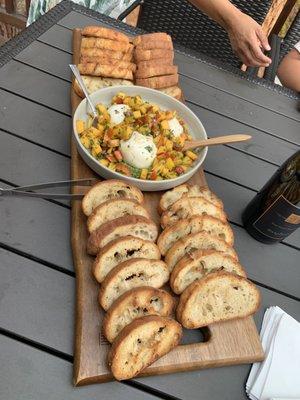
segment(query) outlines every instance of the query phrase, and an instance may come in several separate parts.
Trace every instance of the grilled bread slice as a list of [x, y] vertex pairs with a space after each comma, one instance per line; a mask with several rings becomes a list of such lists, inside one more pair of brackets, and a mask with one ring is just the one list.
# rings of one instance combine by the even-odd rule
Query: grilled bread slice
[[175, 302], [172, 296], [164, 290], [152, 288], [154, 287], [143, 286], [132, 289], [126, 292], [115, 301], [106, 314], [103, 323], [103, 333], [109, 342], [113, 342], [114, 340], [122, 330], [126, 326], [136, 319], [148, 315], [170, 316], [172, 313], [174, 308]]
[[149, 286], [156, 288], [162, 287], [169, 279], [169, 272], [165, 263], [160, 260], [137, 259], [139, 258], [126, 261], [120, 264], [110, 271], [103, 282], [99, 294], [99, 302], [103, 309], [107, 311], [114, 301], [127, 291], [136, 287]]
[[177, 73], [172, 75], [157, 76], [149, 78], [142, 78], [136, 79], [136, 85], [138, 85], [155, 89], [167, 88], [168, 87], [173, 86], [178, 84], [178, 80], [179, 78]]
[[139, 68], [142, 68], [155, 67], [158, 65], [173, 65], [173, 56], [168, 56], [170, 57], [164, 57], [162, 58], [143, 61], [139, 61], [137, 65], [138, 65]]
[[182, 93], [181, 89], [177, 86], [172, 86], [167, 88], [161, 89], [157, 89], [160, 91], [166, 94], [179, 100], [182, 98]]
[[103, 27], [97, 26], [85, 26], [87, 27], [83, 28], [81, 32], [83, 36], [93, 37], [97, 37], [102, 38], [129, 43], [129, 38], [124, 34], [118, 31]]
[[185, 218], [189, 218], [198, 215], [202, 216], [205, 215], [209, 215], [219, 219], [223, 222], [227, 222], [227, 217], [223, 209], [214, 205], [214, 204], [207, 200], [203, 197], [186, 197], [178, 200], [166, 211], [164, 211], [161, 217], [161, 226], [164, 228], [177, 222]]
[[137, 78], [148, 78], [158, 76], [168, 75], [177, 74], [178, 70], [178, 66], [168, 65], [163, 64], [161, 65], [157, 64], [156, 66], [148, 67], [143, 67], [139, 65], [135, 74], [136, 79]]
[[178, 322], [171, 318], [158, 316], [146, 316], [135, 320], [123, 329], [113, 343], [108, 356], [108, 364], [111, 369], [112, 373], [117, 380], [123, 380], [133, 378], [159, 358], [166, 354], [179, 344], [182, 336], [182, 327]]
[[92, 63], [99, 64], [106, 67], [106, 68], [110, 67], [111, 69], [114, 68], [119, 68], [124, 69], [135, 72], [136, 68], [136, 64], [132, 63], [133, 62], [120, 60], [92, 56], [92, 57], [85, 56], [81, 56], [80, 60], [80, 64]]
[[231, 228], [229, 224], [222, 221], [214, 217], [207, 215], [201, 216], [195, 216], [191, 218], [180, 219], [180, 220], [171, 225], [166, 227], [160, 235], [157, 242], [159, 248], [162, 255], [165, 255], [170, 248], [175, 244], [175, 242], [187, 236], [187, 235], [196, 233], [202, 231], [204, 231], [220, 238], [226, 241], [228, 245], [232, 246], [234, 242], [234, 236]]
[[[83, 75], [81, 76], [84, 82], [89, 94], [90, 94], [100, 89], [106, 87], [123, 85], [121, 86], [132, 86], [133, 82], [129, 80], [120, 79], [112, 78], [107, 78], [92, 76], [87, 76]], [[80, 97], [84, 98], [84, 94], [76, 79], [75, 79], [73, 83], [73, 87], [75, 91]]]
[[128, 215], [140, 215], [149, 218], [149, 214], [145, 208], [134, 200], [128, 199], [115, 199], [113, 200], [109, 200], [101, 204], [94, 209], [92, 213], [88, 218], [87, 222], [87, 226], [90, 233], [97, 229], [103, 224], [116, 218]]
[[138, 64], [141, 60], [142, 61], [154, 60], [166, 57], [167, 58], [173, 62], [174, 58], [174, 51], [172, 50], [157, 49], [147, 50], [139, 48], [135, 48], [134, 53], [134, 59]]
[[80, 74], [87, 75], [105, 77], [115, 78], [129, 80], [133, 80], [133, 74], [132, 70], [117, 67], [113, 64], [114, 65], [105, 65], [89, 62], [87, 63], [82, 63], [78, 64], [78, 69], [80, 73]]
[[95, 277], [98, 282], [102, 282], [110, 271], [119, 264], [133, 258], [160, 259], [160, 253], [156, 244], [150, 241], [131, 236], [126, 236], [115, 240], [104, 246], [97, 256], [93, 265], [93, 272]]
[[173, 50], [173, 45], [172, 41], [162, 40], [155, 40], [151, 41], [146, 41], [141, 43], [136, 46], [136, 49], [151, 50], [156, 49], [169, 50]]
[[85, 195], [82, 201], [82, 208], [85, 215], [89, 216], [96, 207], [101, 204], [108, 200], [119, 198], [126, 198], [135, 200], [139, 203], [143, 203], [143, 195], [141, 191], [136, 187], [125, 182], [120, 180], [116, 180], [112, 179], [96, 183]]
[[180, 240], [175, 243], [168, 251], [166, 255], [165, 260], [168, 266], [170, 271], [172, 271], [174, 267], [181, 258], [186, 254], [190, 254], [191, 257], [193, 257], [193, 252], [197, 250], [208, 250], [210, 249], [224, 252], [227, 255], [231, 256], [237, 260], [238, 260], [237, 254], [234, 249], [230, 246], [223, 240], [215, 236], [210, 235], [206, 232], [202, 231], [194, 234], [191, 234]]
[[226, 272], [216, 272], [206, 276], [202, 279], [193, 283], [182, 293], [177, 310], [177, 318], [185, 328], [194, 329], [209, 325], [216, 322], [246, 317], [256, 312], [259, 307], [260, 301], [260, 293], [254, 284], [243, 277]]
[[136, 46], [140, 46], [140, 45], [156, 41], [160, 41], [172, 43], [172, 39], [171, 36], [164, 32], [157, 32], [153, 33], [145, 34], [137, 36], [133, 39], [133, 44]]
[[112, 221], [107, 222], [99, 228], [92, 232], [88, 240], [87, 246], [87, 250], [88, 254], [95, 255], [106, 245], [116, 239], [122, 237], [130, 235], [136, 237], [146, 240], [155, 241], [158, 235], [158, 230], [156, 224], [151, 220], [147, 218], [140, 216], [132, 215], [134, 216], [126, 216], [117, 218]]
[[170, 281], [170, 285], [172, 289], [176, 294], [180, 294], [193, 282], [202, 278], [206, 275], [214, 272], [223, 270], [232, 273], [245, 277], [247, 276], [242, 266], [232, 257], [218, 251], [212, 250], [199, 250], [194, 252], [191, 257], [188, 253], [182, 258], [179, 261], [175, 266], [171, 274]]
[[184, 197], [198, 197], [200, 196], [211, 202], [217, 206], [223, 209], [223, 204], [221, 200], [212, 192], [211, 192], [207, 186], [191, 185], [183, 184], [178, 186], [173, 189], [168, 191], [161, 197], [159, 205], [159, 212], [161, 213], [165, 211], [175, 203], [175, 202]]
[[81, 49], [84, 48], [98, 48], [106, 50], [119, 51], [127, 53], [128, 52], [132, 52], [133, 50], [133, 45], [130, 43], [101, 38], [87, 37], [83, 37], [81, 43]]
[[81, 47], [81, 57], [98, 57], [103, 58], [103, 57], [111, 59], [121, 60], [126, 61], [131, 61], [133, 57], [133, 52], [131, 51], [125, 52], [106, 49], [94, 48]]

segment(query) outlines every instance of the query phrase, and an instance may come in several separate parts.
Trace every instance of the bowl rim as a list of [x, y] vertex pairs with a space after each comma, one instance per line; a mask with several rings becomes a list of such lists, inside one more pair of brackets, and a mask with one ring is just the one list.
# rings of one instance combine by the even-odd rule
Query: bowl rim
[[[167, 94], [154, 89], [136, 85], [129, 86], [121, 85], [117, 85], [98, 89], [98, 90], [90, 94], [91, 99], [98, 96], [100, 92], [102, 93], [109, 92], [112, 90], [120, 91], [124, 91], [126, 95], [126, 89], [131, 88], [141, 89], [160, 97], [170, 99], [176, 104], [177, 103], [193, 116], [193, 117], [201, 127], [204, 134], [204, 139], [207, 139], [207, 134], [205, 128], [200, 120], [194, 112], [181, 101]], [[115, 174], [120, 180], [125, 177], [135, 182], [145, 182], [153, 184], [153, 185], [158, 184], [176, 182], [176, 180], [181, 178], [184, 176], [189, 175], [193, 176], [194, 174], [204, 161], [207, 155], [208, 146], [203, 147], [201, 156], [196, 160], [194, 165], [188, 170], [183, 174], [175, 178], [165, 179], [157, 181], [156, 180], [152, 180], [136, 178], [131, 176], [127, 176], [116, 171], [112, 170], [105, 166], [99, 163], [96, 165], [103, 168], [109, 172]], [[75, 117], [78, 110], [81, 105], [85, 104], [85, 108], [87, 102], [86, 98], [83, 98], [76, 108], [76, 109], [72, 118], [73, 126], [73, 134], [75, 138], [77, 145], [79, 145], [81, 149], [93, 162], [97, 163], [97, 159], [91, 155], [91, 154], [83, 145], [80, 140], [78, 133], [76, 129], [76, 119]], [[143, 98], [143, 94], [139, 96]]]

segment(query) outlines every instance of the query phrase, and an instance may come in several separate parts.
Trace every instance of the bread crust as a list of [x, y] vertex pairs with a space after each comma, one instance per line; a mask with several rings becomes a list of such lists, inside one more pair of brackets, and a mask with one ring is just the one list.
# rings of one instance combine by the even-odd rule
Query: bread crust
[[129, 38], [124, 34], [118, 31], [103, 27], [97, 26], [85, 26], [87, 27], [83, 28], [81, 32], [83, 36], [94, 37], [102, 38], [129, 43]]
[[94, 76], [107, 77], [123, 79], [133, 80], [133, 75], [132, 70], [116, 67], [113, 65], [105, 65], [87, 62], [89, 63], [79, 64], [78, 63], [78, 68], [80, 73], [84, 75], [90, 75]]
[[159, 65], [151, 67], [142, 67], [139, 65], [135, 75], [136, 78], [148, 78], [157, 76], [170, 75], [177, 74], [178, 72], [178, 67], [176, 66], [170, 65], [166, 65], [162, 64], [164, 65]]
[[126, 52], [111, 50], [107, 49], [93, 48], [94, 47], [89, 48], [85, 47], [81, 47], [81, 57], [96, 57], [103, 58], [120, 60], [127, 61], [131, 61], [133, 57], [133, 53], [132, 49]]
[[[145, 217], [132, 215], [133, 216], [126, 216], [117, 218], [104, 224], [99, 228], [94, 231], [89, 237], [87, 244], [87, 250], [88, 254], [92, 255], [96, 255], [106, 244], [121, 236], [121, 231], [125, 231], [122, 237], [129, 235], [140, 237], [147, 240], [155, 241], [157, 237], [158, 233], [158, 229], [155, 223], [151, 220]], [[148, 234], [148, 238], [142, 237], [134, 233], [140, 226], [147, 226], [147, 230], [151, 230], [152, 239]]]
[[[89, 216], [95, 207], [104, 202], [111, 199], [120, 198], [128, 198], [133, 199], [142, 204], [144, 200], [142, 192], [136, 187], [125, 182], [121, 180], [115, 179], [105, 180], [98, 182], [91, 187], [87, 192], [84, 197], [82, 201], [82, 209], [85, 215]], [[104, 193], [102, 192], [109, 193], [105, 196], [102, 195], [101, 201], [98, 200], [100, 196], [99, 192]], [[92, 199], [97, 195], [97, 201]], [[92, 206], [90, 206], [89, 202], [92, 202]]]
[[[207, 284], [212, 280], [216, 280], [220, 278], [227, 278], [231, 281], [238, 282], [247, 282], [251, 288], [255, 291], [257, 300], [256, 307], [243, 315], [244, 318], [255, 313], [258, 309], [260, 305], [261, 299], [260, 293], [256, 286], [250, 281], [243, 277], [226, 272], [222, 271], [223, 272], [215, 272], [210, 274], [206, 276], [202, 279], [194, 282], [186, 288], [184, 292], [181, 294], [178, 306], [176, 311], [176, 315], [178, 320], [182, 325], [188, 329], [196, 329], [204, 326], [207, 324], [193, 324], [187, 317], [183, 315], [194, 292], [198, 292]], [[210, 325], [214, 323], [229, 320], [234, 320], [242, 317], [238, 317], [228, 318], [225, 317], [209, 323]]]
[[89, 57], [90, 56], [82, 56], [80, 60], [80, 64], [86, 64], [90, 63], [95, 64], [99, 64], [107, 69], [110, 68], [125, 69], [129, 71], [135, 72], [136, 68], [136, 64], [133, 63], [129, 61], [119, 60], [111, 58], [97, 57], [93, 56]]
[[171, 36], [164, 32], [157, 32], [153, 33], [145, 34], [137, 36], [133, 39], [133, 44], [136, 46], [138, 46], [144, 43], [147, 43], [155, 41], [155, 42], [159, 41], [170, 42], [168, 43], [172, 42], [172, 40]]
[[[233, 232], [229, 224], [222, 221], [217, 218], [207, 215], [199, 216], [197, 215], [190, 218], [184, 218], [179, 220], [173, 224], [171, 224], [165, 228], [159, 236], [157, 242], [159, 248], [162, 255], [165, 255], [170, 248], [175, 242], [184, 237], [190, 234], [194, 234], [203, 230], [209, 233], [216, 232], [216, 229], [220, 231], [219, 237], [224, 240], [229, 244], [227, 245], [233, 246], [234, 242], [234, 237]], [[221, 238], [221, 231], [223, 236]]]
[[176, 98], [174, 99], [181, 100], [182, 98], [182, 93], [181, 89], [177, 86], [172, 86], [170, 87], [161, 89], [157, 89], [160, 91], [170, 96]]
[[216, 206], [211, 202], [203, 197], [199, 196], [197, 197], [185, 197], [178, 200], [167, 210], [162, 213], [161, 218], [161, 224], [162, 228], [173, 224], [181, 219], [185, 218], [189, 218], [198, 215], [209, 215], [219, 219], [223, 222], [227, 222], [227, 216], [223, 209]]
[[164, 49], [162, 50], [173, 50], [173, 44], [171, 41], [159, 40], [154, 40], [150, 41], [146, 41], [139, 43], [141, 44], [136, 45], [136, 50], [142, 49], [143, 50]]
[[173, 61], [174, 59], [174, 54], [173, 50], [156, 49], [148, 50], [143, 49], [139, 48], [135, 48], [134, 53], [134, 57], [137, 63], [138, 62], [143, 61], [154, 60], [166, 57], [167, 58]]
[[[150, 247], [152, 253], [150, 258], [159, 260], [161, 257], [159, 250], [156, 244], [150, 241], [145, 240], [131, 236], [124, 236], [113, 241], [104, 246], [98, 254], [94, 262], [93, 267], [93, 273], [95, 278], [98, 282], [102, 282], [105, 278], [107, 274], [111, 269], [115, 267], [120, 263], [128, 260], [134, 258], [144, 258], [141, 254], [141, 250], [145, 247]], [[106, 257], [113, 254], [113, 260], [110, 266], [111, 268], [108, 267], [109, 263]], [[131, 253], [133, 253], [128, 256], [122, 257], [122, 254], [128, 251]]]
[[[169, 277], [169, 272], [166, 264], [161, 260], [149, 260], [141, 258], [135, 258], [123, 262], [118, 265], [109, 272], [102, 283], [99, 293], [98, 299], [101, 306], [104, 310], [108, 310], [115, 300], [119, 297], [125, 292], [134, 287], [143, 286], [152, 286], [156, 288], [160, 288], [168, 281]], [[138, 274], [141, 272], [147, 275], [149, 271], [154, 265], [160, 267], [159, 281], [155, 284], [158, 286], [147, 284], [144, 279], [137, 276], [137, 281], [133, 283], [135, 286], [131, 287], [131, 286], [127, 284], [123, 288], [118, 285], [119, 295], [112, 299], [111, 296], [108, 300], [108, 292], [114, 282], [118, 279], [120, 279], [128, 273]], [[154, 285], [153, 278], [153, 274], [149, 279], [150, 279]], [[132, 278], [130, 276], [128, 282], [132, 282]], [[124, 285], [124, 281], [122, 281], [121, 285]], [[147, 267], [145, 270], [145, 263]]]
[[[143, 316], [150, 315], [170, 316], [174, 310], [175, 304], [174, 298], [164, 290], [142, 285], [141, 287], [134, 288], [126, 292], [117, 299], [109, 309], [105, 315], [102, 325], [103, 333], [111, 344], [116, 337], [127, 324], [123, 324], [121, 329], [115, 329], [119, 321], [118, 319], [122, 314], [126, 313], [126, 315], [131, 314], [127, 310], [131, 308], [133, 309], [138, 308], [143, 314]], [[160, 299], [162, 306], [161, 310], [157, 310], [152, 305], [152, 298]], [[139, 313], [133, 314], [130, 318], [130, 323], [135, 319], [140, 318]]]
[[148, 78], [144, 78], [136, 79], [136, 83], [137, 85], [151, 88], [156, 89], [166, 88], [172, 86], [177, 85], [178, 83], [179, 78], [178, 74], [174, 74], [172, 75], [159, 76]]
[[[201, 261], [207, 262], [206, 261], [209, 256], [216, 257], [220, 260], [220, 270], [224, 269], [222, 262], [226, 264], [226, 261], [230, 263], [234, 268], [237, 274], [246, 278], [246, 274], [244, 269], [234, 258], [223, 253], [218, 251], [212, 250], [199, 250], [194, 252], [192, 256], [187, 254], [179, 260], [172, 271], [170, 278], [170, 285], [174, 293], [179, 294], [183, 291], [180, 286], [183, 286], [181, 281], [184, 277], [184, 274], [190, 272], [190, 269], [194, 267], [200, 268], [202, 269], [196, 272], [195, 280], [199, 280], [208, 274], [215, 272], [214, 270], [211, 272], [205, 272], [204, 267], [205, 266], [201, 266]], [[232, 273], [232, 271], [227, 271]], [[191, 284], [192, 282], [188, 283]]]
[[[172, 319], [167, 317], [155, 316], [146, 316], [135, 320], [130, 324], [124, 328], [118, 336], [113, 343], [108, 356], [108, 364], [111, 369], [114, 376], [117, 380], [122, 380], [131, 378], [137, 375], [144, 369], [153, 363], [158, 359], [170, 351], [179, 344], [182, 337], [182, 328], [180, 324], [176, 321]], [[119, 364], [118, 359], [119, 358], [118, 353], [120, 350], [124, 341], [137, 330], [144, 329], [145, 325], [149, 325], [148, 330], [153, 322], [155, 327], [159, 327], [163, 324], [164, 326], [168, 325], [174, 331], [172, 341], [167, 348], [162, 351], [158, 354], [156, 344], [152, 351], [151, 358], [139, 369], [132, 374], [126, 374], [119, 371], [118, 364]]]
[[194, 234], [190, 234], [183, 238], [177, 241], [168, 251], [165, 257], [165, 260], [171, 272], [179, 259], [188, 253], [192, 256], [193, 252], [197, 250], [206, 250], [213, 249], [218, 251], [222, 251], [227, 254], [238, 260], [238, 257], [234, 249], [230, 246], [223, 240], [215, 236], [211, 235], [203, 231]]
[[[97, 229], [104, 223], [125, 215], [140, 215], [145, 217], [150, 218], [148, 211], [139, 203], [132, 199], [128, 199], [116, 199], [108, 200], [101, 204], [97, 206], [89, 216], [87, 220], [87, 226], [89, 233]], [[118, 207], [123, 208], [123, 212], [118, 210]], [[110, 216], [107, 214], [112, 214]]]
[[[107, 39], [90, 37], [83, 37], [81, 43], [81, 49], [84, 48], [95, 48], [109, 50], [123, 52], [125, 53], [134, 51], [133, 50], [133, 44], [129, 43]], [[81, 53], [82, 55], [82, 50]]]
[[139, 67], [137, 68], [142, 68], [155, 67], [158, 65], [173, 65], [173, 58], [175, 58], [171, 55], [172, 56], [161, 57], [163, 58], [154, 59], [143, 61], [139, 61], [137, 65]]

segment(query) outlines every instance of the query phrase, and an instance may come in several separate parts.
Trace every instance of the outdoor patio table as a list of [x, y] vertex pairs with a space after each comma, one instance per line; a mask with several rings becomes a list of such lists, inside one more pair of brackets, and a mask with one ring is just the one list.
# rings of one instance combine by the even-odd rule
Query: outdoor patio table
[[[72, 387], [75, 281], [70, 243], [70, 205], [66, 202], [21, 198], [2, 198], [1, 203], [1, 253], [0, 352], [1, 356], [0, 385], [0, 400], [125, 399], [240, 399], [246, 398], [244, 388], [250, 365], [245, 365], [134, 379], [123, 383], [112, 382], [79, 388]], [[247, 234], [241, 224], [241, 212], [249, 201], [275, 171], [279, 165], [299, 148], [300, 139], [298, 101], [296, 93], [243, 77], [221, 64], [215, 65], [209, 60], [196, 53], [190, 54], [179, 47], [175, 58], [180, 72], [180, 82], [187, 104], [200, 118], [210, 136], [234, 133], [250, 133], [253, 137], [251, 142], [210, 148], [204, 167], [208, 184], [223, 200], [236, 240], [236, 248], [249, 276], [259, 287], [262, 294], [262, 305], [255, 318], [259, 329], [264, 311], [269, 305], [278, 305], [300, 321], [300, 276], [299, 261], [300, 229], [280, 244], [265, 245], [256, 241]], [[63, 2], [16, 38], [0, 49], [0, 118], [1, 144], [0, 149], [1, 187], [10, 187], [43, 182], [69, 179], [71, 122], [70, 93], [71, 74], [68, 65], [72, 59], [72, 28], [98, 23], [135, 33], [134, 29], [69, 2]]]

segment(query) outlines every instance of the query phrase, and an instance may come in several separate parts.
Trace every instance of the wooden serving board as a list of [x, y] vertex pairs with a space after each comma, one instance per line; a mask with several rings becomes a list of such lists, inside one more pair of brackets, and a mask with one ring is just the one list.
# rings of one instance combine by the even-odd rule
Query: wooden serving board
[[[86, 226], [86, 218], [81, 209], [81, 201], [73, 201], [72, 208], [71, 237], [73, 256], [76, 273], [76, 323], [74, 373], [74, 385], [81, 385], [99, 382], [105, 382], [114, 378], [107, 367], [107, 354], [110, 346], [101, 333], [102, 320], [104, 313], [98, 304], [97, 298], [99, 290], [99, 285], [92, 276], [92, 265], [94, 258], [86, 254], [86, 244], [88, 237]], [[141, 375], [155, 375], [188, 370], [254, 362], [262, 360], [264, 356], [257, 331], [252, 316], [239, 320], [215, 324], [205, 329], [206, 342], [198, 342], [179, 346], [146, 369]], [[71, 148], [71, 179], [99, 178], [84, 162], [79, 155], [74, 141], [72, 139]], [[144, 192], [146, 207], [155, 222], [159, 225], [159, 217], [157, 211], [157, 207], [161, 192]], [[75, 29], [73, 33], [73, 63], [77, 64], [79, 60], [81, 36], [80, 29]], [[189, 182], [206, 185], [204, 174], [201, 169]], [[71, 94], [72, 111], [74, 115], [74, 111], [81, 100], [72, 89]], [[87, 187], [74, 187], [73, 193], [82, 193]]]

